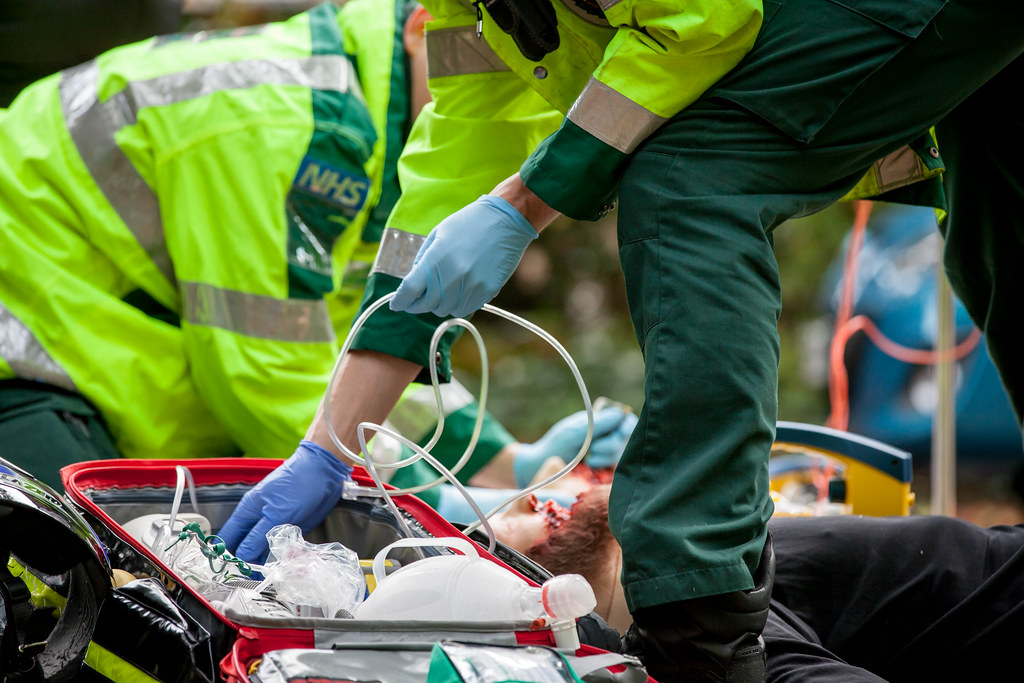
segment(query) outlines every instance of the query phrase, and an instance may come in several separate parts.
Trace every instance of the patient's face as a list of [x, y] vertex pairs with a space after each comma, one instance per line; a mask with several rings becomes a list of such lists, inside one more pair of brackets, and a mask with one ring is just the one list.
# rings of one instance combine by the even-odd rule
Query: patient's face
[[586, 573], [582, 570], [587, 566], [604, 563], [606, 554], [618, 552], [618, 547], [611, 535], [607, 520], [609, 485], [596, 485], [582, 492], [570, 510], [552, 501], [541, 502], [533, 495], [519, 499], [489, 520], [498, 540], [532, 558], [555, 573]]
[[533, 501], [521, 501], [499, 521], [501, 531], [497, 535], [505, 534], [515, 542], [515, 547], [554, 575], [567, 574], [581, 574], [593, 587], [598, 598], [597, 612], [620, 632], [625, 632], [631, 621], [619, 580], [621, 568], [621, 550], [611, 533], [608, 523], [608, 506], [611, 485], [599, 484], [581, 492], [570, 510]]
[[552, 500], [541, 502], [535, 495], [531, 494], [516, 501], [490, 519], [490, 523], [498, 539], [514, 549], [525, 554], [529, 549], [547, 540], [551, 533], [570, 518], [570, 511]]
[[608, 523], [608, 503], [611, 486], [607, 485], [597, 485], [581, 493], [570, 511], [571, 518], [550, 529], [549, 534], [528, 549], [526, 555], [543, 566], [554, 574], [579, 573], [591, 580], [598, 576], [610, 562], [614, 562], [621, 552], [612, 535]]

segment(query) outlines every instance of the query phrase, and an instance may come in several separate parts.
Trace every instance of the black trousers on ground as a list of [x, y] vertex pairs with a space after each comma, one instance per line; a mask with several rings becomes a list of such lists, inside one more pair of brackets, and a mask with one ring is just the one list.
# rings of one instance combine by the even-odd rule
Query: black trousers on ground
[[982, 528], [959, 519], [927, 516], [882, 518], [839, 516], [820, 518], [779, 518], [770, 523], [778, 559], [773, 606], [764, 635], [768, 652], [769, 681], [815, 683], [857, 681], [1024, 681], [1024, 659], [1019, 655], [1021, 638], [1024, 633], [1024, 525]]

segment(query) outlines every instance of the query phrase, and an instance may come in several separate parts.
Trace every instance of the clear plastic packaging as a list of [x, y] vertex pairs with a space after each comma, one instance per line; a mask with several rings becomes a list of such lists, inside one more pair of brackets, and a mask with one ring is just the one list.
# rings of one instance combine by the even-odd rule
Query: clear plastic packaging
[[292, 525], [278, 525], [267, 533], [269, 548], [268, 560], [260, 570], [265, 578], [259, 591], [272, 589], [274, 596], [281, 602], [294, 605], [299, 616], [349, 617], [366, 595], [366, 583], [357, 553], [339, 543], [312, 544], [303, 538], [299, 527]]
[[[251, 615], [282, 617], [307, 616], [313, 617], [351, 618], [352, 612], [366, 594], [366, 581], [357, 554], [340, 543], [312, 544], [303, 539], [299, 527], [292, 525], [277, 525], [266, 534], [270, 550], [267, 563], [263, 565], [248, 565], [227, 552], [219, 537], [206, 537], [195, 523], [186, 524], [176, 541], [162, 554], [173, 571], [219, 609], [229, 609]], [[262, 573], [263, 581], [255, 580], [259, 575], [252, 572]]]
[[251, 571], [250, 567], [227, 552], [215, 536], [211, 537], [206, 536], [197, 523], [187, 523], [174, 542], [157, 554], [162, 558], [178, 577], [197, 591], [207, 597], [225, 593], [225, 585], [235, 580], [247, 580]]
[[289, 619], [298, 616], [298, 610], [293, 606], [275, 598], [271, 591], [259, 592], [260, 582], [238, 582], [232, 587], [224, 586], [223, 590], [207, 596], [216, 609], [222, 612], [231, 612], [256, 617], [281, 618]]

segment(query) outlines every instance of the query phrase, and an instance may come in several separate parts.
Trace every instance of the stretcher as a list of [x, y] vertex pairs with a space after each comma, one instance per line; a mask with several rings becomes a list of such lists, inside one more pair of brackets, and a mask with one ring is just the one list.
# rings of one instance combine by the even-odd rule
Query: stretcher
[[[645, 683], [649, 679], [637, 661], [607, 651], [618, 642], [618, 634], [593, 613], [581, 617], [574, 628], [580, 644], [571, 653], [559, 648], [551, 625], [529, 620], [476, 621], [416, 620], [361, 620], [315, 617], [269, 618], [216, 607], [184, 581], [158, 556], [123, 528], [126, 523], [143, 516], [168, 512], [176, 495], [177, 466], [185, 467], [193, 478], [198, 510], [216, 530], [224, 523], [244, 493], [277, 466], [281, 461], [233, 458], [201, 460], [113, 460], [78, 463], [62, 470], [65, 488], [109, 549], [111, 565], [145, 581], [158, 581], [181, 614], [176, 623], [190, 622], [194, 634], [176, 640], [190, 664], [162, 677], [174, 667], [155, 665], [133, 646], [112, 653], [109, 641], [102, 650], [111, 671], [115, 663], [133, 676], [120, 678], [99, 672], [111, 680], [204, 681], [224, 680], [233, 683], [273, 683], [295, 680], [374, 680], [383, 683], [424, 682], [439, 643], [471, 644], [475, 657], [494, 654], [485, 648], [511, 648], [518, 654], [556, 649], [572, 669], [571, 675], [589, 682]], [[323, 524], [305, 536], [313, 544], [336, 540], [368, 560], [403, 537], [402, 525], [378, 497], [361, 495], [344, 496]], [[537, 587], [552, 576], [520, 553], [499, 543], [491, 554], [478, 533], [467, 537], [414, 496], [396, 496], [394, 500], [405, 524], [417, 538], [471, 538], [483, 559]], [[398, 548], [387, 557], [402, 566], [453, 551], [444, 547]], [[369, 488], [373, 482], [356, 472], [355, 483]], [[137, 642], [126, 632], [127, 643]], [[92, 662], [101, 669], [104, 661]]]

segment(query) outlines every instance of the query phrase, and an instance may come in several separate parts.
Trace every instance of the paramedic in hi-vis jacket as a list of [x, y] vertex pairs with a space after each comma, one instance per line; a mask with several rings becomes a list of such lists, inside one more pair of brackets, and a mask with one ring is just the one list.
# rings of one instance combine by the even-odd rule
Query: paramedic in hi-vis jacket
[[6, 458], [58, 487], [60, 466], [89, 458], [253, 456], [280, 457], [290, 454], [314, 415], [339, 346], [336, 329], [343, 334], [359, 302], [386, 217], [399, 192], [394, 167], [410, 121], [412, 88], [402, 36], [412, 6], [393, 0], [355, 0], [341, 9], [325, 4], [280, 23], [231, 30], [165, 35], [118, 48], [28, 86], [0, 116], [0, 433]]
[[[371, 277], [372, 298], [398, 287], [390, 322], [380, 317], [361, 336], [402, 329], [408, 348], [384, 347], [346, 359], [349, 378], [368, 377], [382, 405], [397, 398], [399, 387], [435, 361], [422, 350], [434, 316], [469, 315], [495, 296], [528, 246], [558, 213], [585, 220], [607, 213], [617, 196], [620, 255], [635, 332], [646, 363], [645, 404], [613, 482], [609, 517], [623, 553], [622, 582], [635, 625], [625, 640], [658, 680], [759, 681], [765, 679], [762, 632], [772, 585], [772, 550], [766, 524], [772, 512], [767, 465], [776, 419], [780, 288], [771, 232], [788, 218], [816, 212], [847, 196], [924, 203], [945, 209], [946, 265], [957, 291], [986, 336], [1020, 415], [1022, 359], [1016, 349], [1022, 276], [1021, 186], [1014, 177], [1023, 132], [1009, 93], [1021, 75], [1024, 4], [951, 0], [500, 0], [485, 5], [433, 0], [427, 38], [433, 103], [418, 120], [399, 166], [404, 194], [391, 215]], [[332, 399], [334, 426], [351, 445], [356, 423], [387, 405], [341, 407], [341, 396]], [[930, 128], [951, 151], [944, 197], [941, 173], [945, 166]], [[322, 419], [311, 428], [310, 437], [328, 445]]]
[[[229, 30], [164, 36], [114, 50], [30, 86], [0, 117], [0, 439], [5, 457], [58, 488], [60, 466], [87, 459], [119, 457], [191, 458], [242, 455], [282, 458], [293, 452], [315, 414], [340, 344], [360, 303], [387, 216], [399, 195], [396, 163], [413, 118], [428, 100], [423, 25], [428, 16], [420, 5], [400, 0], [351, 0], [340, 9], [328, 3], [280, 23]], [[535, 443], [521, 444], [488, 414], [476, 448], [459, 474], [464, 481], [511, 488], [529, 481], [551, 455], [569, 460], [584, 441], [579, 415], [566, 417]], [[445, 386], [446, 430], [433, 455], [450, 465], [460, 458], [475, 422], [478, 405], [454, 382]], [[591, 465], [613, 465], [637, 417], [612, 407], [600, 414]], [[434, 426], [421, 423], [417, 395], [431, 390], [413, 386], [391, 417], [414, 440]], [[457, 515], [466, 505], [444, 485], [420, 495], [444, 514]], [[395, 485], [413, 486], [438, 477], [431, 469], [412, 467], [395, 474]], [[474, 496], [491, 499], [502, 493], [474, 488]]]

